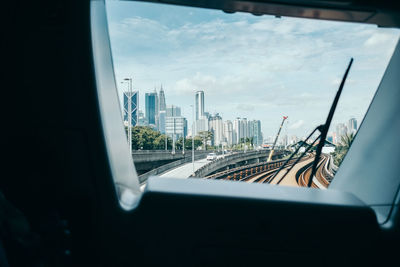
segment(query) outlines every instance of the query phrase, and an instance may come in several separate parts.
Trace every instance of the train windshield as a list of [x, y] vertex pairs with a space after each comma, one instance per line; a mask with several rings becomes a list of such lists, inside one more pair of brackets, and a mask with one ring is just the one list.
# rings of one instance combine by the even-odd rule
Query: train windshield
[[[294, 186], [305, 186], [309, 180], [317, 146], [322, 141], [323, 146], [312, 186], [318, 188], [328, 188], [354, 139], [377, 89], [399, 38], [399, 29], [379, 28], [374, 25], [271, 16], [267, 15], [259, 16], [238, 12], [231, 14], [216, 10], [139, 2], [125, 2], [107, 1], [109, 31], [117, 85], [120, 98], [122, 119], [135, 167], [142, 185], [151, 176], [202, 179], [213, 179], [254, 183], [264, 183]], [[318, 140], [318, 131], [312, 134], [313, 129], [324, 123], [350, 59], [355, 58], [325, 140]]]

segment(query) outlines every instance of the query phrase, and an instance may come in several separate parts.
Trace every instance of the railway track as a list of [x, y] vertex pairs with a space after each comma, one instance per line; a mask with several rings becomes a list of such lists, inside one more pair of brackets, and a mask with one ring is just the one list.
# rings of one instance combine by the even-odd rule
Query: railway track
[[[283, 164], [284, 160], [278, 162], [272, 163], [258, 164], [257, 167], [252, 166], [242, 167], [229, 171], [232, 173], [224, 177], [219, 180], [226, 180], [239, 181], [253, 183], [270, 183], [275, 173]], [[282, 171], [284, 171], [289, 168], [294, 164], [297, 159], [295, 158], [290, 161]], [[212, 179], [221, 174], [216, 174], [205, 178], [208, 179]], [[299, 162], [301, 162], [310, 158], [311, 157], [306, 157]], [[225, 172], [220, 172], [223, 173]]]
[[[311, 187], [314, 188], [326, 189], [328, 187], [330, 182], [327, 179], [324, 174], [324, 169], [327, 163], [328, 163], [329, 157], [326, 155], [321, 155], [321, 158], [317, 166], [316, 174], [315, 174]], [[300, 186], [307, 187], [311, 174], [312, 170], [312, 163], [311, 163], [307, 165], [306, 169], [296, 176], [297, 176], [297, 182]]]
[[[299, 167], [288, 172], [289, 168], [293, 165], [296, 159], [291, 160], [286, 166], [285, 168], [280, 171], [279, 175], [274, 175], [279, 168], [283, 165], [283, 161], [277, 162], [270, 164], [260, 164], [237, 168], [229, 171], [229, 175], [219, 178], [221, 174], [228, 173], [225, 171], [204, 178], [207, 179], [215, 179], [246, 182], [253, 183], [267, 183], [280, 184], [287, 171], [288, 173], [285, 179], [293, 179], [292, 185], [306, 187], [312, 171], [312, 160], [314, 155], [303, 158], [299, 163]], [[327, 174], [327, 166], [328, 166], [330, 157], [323, 154], [317, 166], [317, 170], [311, 186], [314, 188], [326, 189], [329, 185], [332, 177]], [[311, 160], [311, 162], [306, 164], [303, 168], [300, 163], [305, 163]]]

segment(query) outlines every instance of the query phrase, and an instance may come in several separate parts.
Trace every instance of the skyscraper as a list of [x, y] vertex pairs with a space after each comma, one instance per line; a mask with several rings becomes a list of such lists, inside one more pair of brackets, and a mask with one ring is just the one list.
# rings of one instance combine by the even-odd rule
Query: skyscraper
[[239, 130], [240, 132], [240, 136], [239, 143], [241, 138], [245, 139], [243, 141], [243, 142], [247, 141], [245, 140], [248, 136], [248, 128], [247, 123], [248, 125], [247, 118], [243, 118], [241, 119], [240, 120], [240, 126]]
[[167, 111], [163, 110], [159, 112], [159, 116], [158, 117], [159, 121], [159, 125], [158, 130], [163, 134], [167, 131], [165, 130], [166, 124], [166, 112]]
[[240, 131], [240, 119], [239, 117], [235, 119], [233, 123], [233, 144], [239, 144], [241, 136]]
[[174, 139], [175, 141], [180, 138], [186, 135], [187, 133], [187, 123], [186, 118], [180, 116], [178, 117], [166, 117], [166, 121], [165, 126], [166, 124], [165, 130], [167, 135]]
[[343, 123], [338, 123], [336, 127], [336, 134], [337, 134], [336, 138], [337, 138], [336, 142], [339, 143], [341, 142], [341, 138], [346, 135], [348, 131], [346, 130], [348, 130], [345, 124]]
[[233, 125], [231, 121], [229, 120], [228, 120], [224, 122], [224, 134], [225, 140], [227, 144], [227, 145], [231, 146], [233, 143]]
[[355, 134], [357, 130], [357, 121], [354, 117], [352, 118], [348, 121], [348, 132], [351, 133]]
[[129, 109], [129, 98], [131, 98], [131, 110], [132, 118], [131, 116], [132, 126], [136, 126], [138, 123], [138, 95], [139, 95], [138, 91], [134, 91], [131, 93], [126, 91], [126, 92], [123, 93], [123, 109], [124, 113], [123, 117], [125, 122], [128, 122], [129, 114], [128, 115]]
[[161, 84], [161, 87], [159, 92], [158, 103], [159, 101], [158, 110], [157, 122], [157, 126], [158, 130], [162, 133], [165, 133], [166, 112], [166, 103], [164, 91]]
[[168, 105], [166, 108], [166, 116], [169, 117], [180, 117], [181, 115], [181, 108], [177, 106], [173, 105]]
[[152, 93], [146, 93], [145, 96], [145, 105], [146, 115], [147, 121], [149, 125], [156, 126], [156, 117], [158, 117], [158, 97], [156, 92]]
[[202, 118], [203, 115], [204, 117], [204, 91], [197, 91], [195, 97], [195, 102], [196, 118], [194, 119], [198, 120]]
[[263, 138], [261, 130], [261, 121], [259, 120], [253, 120], [251, 124], [252, 128], [253, 145], [254, 143], [257, 147], [258, 146], [262, 145], [263, 141]]
[[215, 115], [210, 117], [209, 120], [209, 129], [213, 134], [213, 140], [212, 145], [216, 145], [217, 146], [221, 144], [224, 139], [223, 140], [224, 132], [222, 118], [217, 112]]
[[159, 111], [165, 111], [166, 109], [166, 103], [164, 89], [163, 91], [162, 84], [160, 89], [159, 96]]

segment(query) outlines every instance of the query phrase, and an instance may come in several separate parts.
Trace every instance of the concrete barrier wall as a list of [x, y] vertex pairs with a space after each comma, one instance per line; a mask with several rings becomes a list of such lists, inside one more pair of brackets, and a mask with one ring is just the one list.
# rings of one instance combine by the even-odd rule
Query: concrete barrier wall
[[[267, 158], [269, 154], [269, 150], [263, 150], [259, 151], [252, 151], [244, 153], [243, 152], [231, 155], [229, 155], [211, 162], [209, 164], [205, 165], [199, 169], [195, 172], [194, 177], [204, 177], [220, 169], [225, 167], [239, 162], [263, 158]], [[273, 159], [276, 159], [284, 153], [281, 151], [276, 151], [274, 154]]]
[[[132, 152], [132, 157], [135, 163], [149, 162], [162, 161], [166, 161], [177, 160], [189, 157], [191, 157], [191, 150], [186, 150], [184, 155], [181, 150], [176, 150], [174, 154], [173, 155], [171, 151], [159, 150], [137, 150]], [[198, 150], [194, 153], [198, 154], [205, 155], [213, 151], [210, 151]]]
[[[150, 176], [159, 175], [160, 175], [183, 164], [193, 161], [190, 153], [190, 157], [187, 157], [180, 160], [174, 161], [170, 163], [161, 166], [143, 174], [139, 176], [139, 181], [140, 183], [144, 183]], [[198, 160], [206, 158], [207, 153], [203, 153], [199, 154], [195, 154], [195, 160]]]

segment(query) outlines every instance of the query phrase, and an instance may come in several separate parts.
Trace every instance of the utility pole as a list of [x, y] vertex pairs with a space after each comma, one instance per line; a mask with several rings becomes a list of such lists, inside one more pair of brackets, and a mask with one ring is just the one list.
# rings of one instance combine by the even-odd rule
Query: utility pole
[[192, 160], [193, 176], [195, 172], [194, 161], [194, 134], [195, 122], [194, 109], [194, 105], [191, 105], [192, 109], [193, 118], [192, 129]]
[[172, 154], [175, 154], [175, 117], [173, 117], [173, 133], [172, 137], [173, 141], [172, 148]]
[[[183, 133], [182, 137], [183, 135], [182, 153], [184, 156], [185, 152], [185, 129], [184, 131], [185, 127], [184, 121], [183, 119], [183, 124], [182, 129]], [[183, 107], [182, 110], [183, 112]]]

